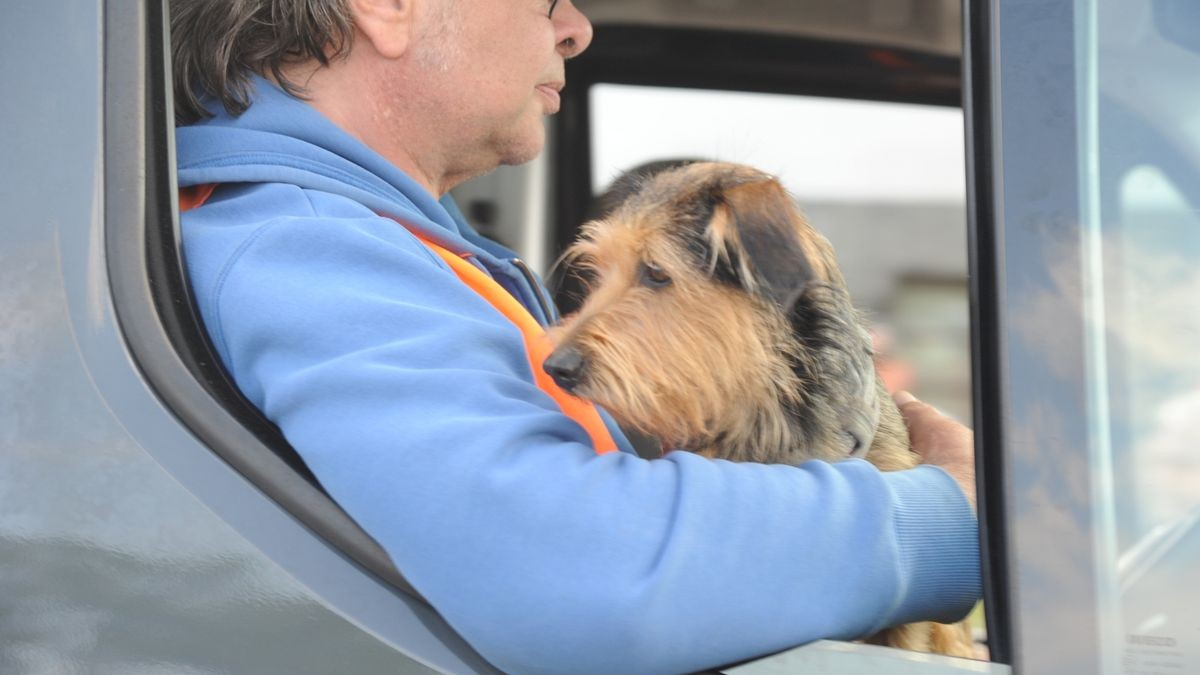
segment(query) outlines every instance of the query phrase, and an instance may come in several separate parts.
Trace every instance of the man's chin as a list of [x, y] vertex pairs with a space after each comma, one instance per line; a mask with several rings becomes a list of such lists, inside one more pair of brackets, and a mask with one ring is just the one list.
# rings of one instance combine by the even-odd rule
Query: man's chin
[[545, 129], [539, 126], [536, 133], [525, 134], [522, 138], [515, 138], [505, 145], [500, 154], [501, 159], [500, 164], [505, 165], [519, 165], [527, 163], [537, 158], [545, 148]]
[[539, 109], [528, 108], [505, 129], [497, 131], [492, 137], [490, 145], [500, 165], [518, 165], [527, 163], [538, 157], [544, 149], [546, 142], [546, 118]]

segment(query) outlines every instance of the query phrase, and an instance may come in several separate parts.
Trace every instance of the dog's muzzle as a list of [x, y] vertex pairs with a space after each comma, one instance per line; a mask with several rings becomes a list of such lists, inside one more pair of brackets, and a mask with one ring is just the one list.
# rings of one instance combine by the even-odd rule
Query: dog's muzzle
[[563, 389], [568, 392], [572, 392], [583, 380], [586, 362], [582, 355], [577, 349], [564, 345], [553, 351], [543, 364], [544, 371]]

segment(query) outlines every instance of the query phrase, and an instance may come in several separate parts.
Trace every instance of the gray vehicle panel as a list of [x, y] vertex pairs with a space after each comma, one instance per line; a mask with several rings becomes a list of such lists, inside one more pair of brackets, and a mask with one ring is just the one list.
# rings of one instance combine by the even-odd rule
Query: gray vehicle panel
[[[314, 672], [428, 672], [396, 648], [400, 642], [420, 642], [422, 661], [450, 670], [472, 670], [424, 628], [430, 612], [385, 590], [315, 538], [189, 435], [145, 385], [125, 348], [110, 302], [104, 250], [104, 178], [101, 2], [82, 0], [69, 3], [18, 3], [6, 6], [0, 26], [0, 117], [11, 123], [0, 157], [0, 203], [5, 204], [0, 261], [0, 471], [0, 668], [5, 672]], [[343, 611], [371, 628], [345, 620]]]

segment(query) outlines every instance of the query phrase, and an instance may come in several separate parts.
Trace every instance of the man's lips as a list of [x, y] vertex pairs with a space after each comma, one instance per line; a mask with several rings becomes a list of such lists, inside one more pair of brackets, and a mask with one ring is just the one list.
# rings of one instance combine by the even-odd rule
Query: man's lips
[[546, 98], [548, 106], [547, 114], [553, 114], [558, 112], [561, 102], [560, 92], [564, 85], [562, 82], [551, 82], [537, 85], [536, 89]]

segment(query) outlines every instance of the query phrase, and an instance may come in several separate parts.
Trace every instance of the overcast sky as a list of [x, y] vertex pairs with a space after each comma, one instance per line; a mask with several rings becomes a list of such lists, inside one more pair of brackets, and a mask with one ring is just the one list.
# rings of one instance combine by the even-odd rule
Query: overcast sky
[[801, 201], [894, 201], [961, 203], [966, 199], [962, 111], [957, 108], [856, 101], [786, 95], [739, 93], [597, 84], [592, 90], [593, 156], [594, 187], [599, 191], [619, 172], [648, 160], [678, 157], [699, 157], [748, 163], [781, 176]]

